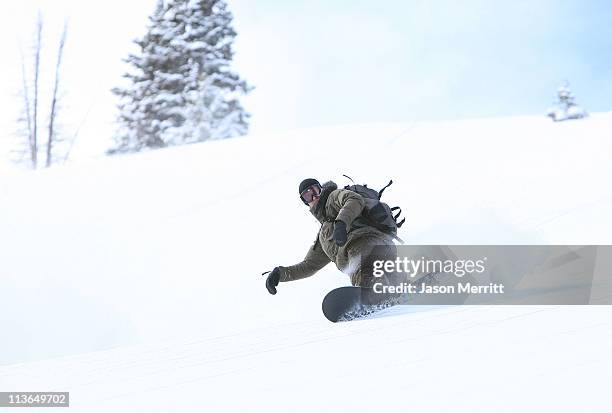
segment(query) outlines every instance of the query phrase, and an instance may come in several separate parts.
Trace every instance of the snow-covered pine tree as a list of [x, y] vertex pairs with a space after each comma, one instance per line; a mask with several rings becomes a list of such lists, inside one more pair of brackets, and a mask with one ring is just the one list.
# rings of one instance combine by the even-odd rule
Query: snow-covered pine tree
[[560, 121], [572, 119], [577, 119], [585, 117], [588, 115], [586, 111], [575, 103], [575, 98], [569, 87], [569, 82], [565, 81], [563, 85], [559, 87], [557, 92], [558, 100], [555, 106], [548, 109], [547, 116], [552, 118], [555, 121]]
[[249, 87], [238, 75], [229, 69], [233, 55], [232, 46], [236, 34], [231, 25], [233, 18], [224, 0], [160, 0], [150, 20], [145, 36], [135, 42], [141, 51], [137, 54], [131, 54], [126, 60], [132, 70], [125, 75], [129, 84], [125, 87], [112, 89], [119, 98], [119, 130], [116, 137], [116, 145], [109, 153], [128, 152], [213, 139], [221, 139], [246, 134], [248, 130], [248, 115], [238, 100], [240, 95], [248, 93]]

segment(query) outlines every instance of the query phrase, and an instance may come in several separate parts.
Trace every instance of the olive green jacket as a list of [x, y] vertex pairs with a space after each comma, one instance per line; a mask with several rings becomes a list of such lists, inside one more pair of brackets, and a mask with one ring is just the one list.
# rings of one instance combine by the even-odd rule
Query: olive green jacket
[[[361, 261], [361, 255], [369, 253], [373, 245], [394, 244], [391, 237], [370, 226], [366, 226], [354, 221], [360, 217], [365, 206], [365, 202], [362, 196], [352, 191], [344, 189], [338, 189], [336, 183], [328, 182], [323, 185], [323, 190], [319, 202], [310, 211], [321, 224], [317, 239], [308, 251], [302, 262], [288, 267], [280, 267], [281, 273], [280, 282], [302, 279], [313, 275], [330, 262], [334, 262], [339, 270], [350, 275], [353, 285], [359, 284], [359, 272]], [[347, 242], [342, 246], [337, 246], [332, 237], [334, 223], [337, 219], [343, 222], [347, 225]]]

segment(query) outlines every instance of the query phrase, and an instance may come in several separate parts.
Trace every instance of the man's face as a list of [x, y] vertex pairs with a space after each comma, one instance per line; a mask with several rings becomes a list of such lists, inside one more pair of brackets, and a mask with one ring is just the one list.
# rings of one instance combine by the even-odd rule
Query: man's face
[[320, 198], [321, 192], [321, 187], [318, 185], [312, 185], [302, 192], [301, 195], [302, 199], [308, 204], [309, 208], [313, 208], [318, 202]]

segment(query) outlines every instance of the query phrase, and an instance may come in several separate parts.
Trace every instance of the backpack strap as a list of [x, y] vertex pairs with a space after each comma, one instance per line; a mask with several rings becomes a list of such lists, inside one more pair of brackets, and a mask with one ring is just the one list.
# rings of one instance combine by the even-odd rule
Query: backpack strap
[[405, 243], [401, 238], [396, 235], [393, 235], [393, 239], [394, 239], [401, 243], [401, 244], [405, 244]]
[[312, 247], [313, 251], [316, 250], [316, 249], [319, 244], [319, 237], [321, 230], [323, 226], [323, 222], [320, 227]]
[[389, 209], [392, 211], [398, 210], [400, 211], [396, 213], [398, 214], [393, 215], [394, 220], [398, 221], [397, 220], [397, 219], [401, 213], [401, 208], [398, 206], [396, 206]]
[[385, 189], [386, 189], [393, 184], [393, 182], [391, 179], [388, 184], [382, 188], [379, 192], [378, 199], [380, 200]]
[[314, 242], [312, 248], [313, 251], [316, 250], [318, 245], [319, 245], [319, 241], [318, 236], [320, 234], [317, 234], [317, 237]]
[[354, 184], [355, 184], [354, 180], [349, 176], [345, 174], [341, 175], [347, 178]]
[[397, 220], [399, 217], [402, 211], [400, 207], [398, 206], [394, 207], [389, 209], [392, 211], [396, 211], [396, 210], [400, 211], [396, 213], [393, 217], [396, 222], [397, 227], [400, 228], [404, 223], [406, 219], [405, 217], [400, 221], [398, 222]]

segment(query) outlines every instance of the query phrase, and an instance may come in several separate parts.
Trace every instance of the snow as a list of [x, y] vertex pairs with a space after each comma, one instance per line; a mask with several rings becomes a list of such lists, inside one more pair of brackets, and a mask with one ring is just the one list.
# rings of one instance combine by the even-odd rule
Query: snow
[[373, 187], [383, 187], [391, 177], [395, 183], [384, 194], [389, 203], [401, 205], [407, 220], [399, 234], [407, 243], [608, 244], [612, 241], [611, 194], [612, 114], [603, 113], [575, 122], [555, 123], [546, 118], [506, 118], [448, 122], [326, 127], [202, 143], [11, 176], [0, 181], [0, 258], [2, 262], [0, 368], [1, 391], [71, 391], [71, 411], [271, 411], [419, 411], [605, 411], [608, 384], [612, 378], [610, 307], [604, 306], [516, 306], [389, 309], [375, 319], [331, 325], [320, 313], [321, 300], [328, 290], [349, 282], [330, 265], [313, 278], [279, 285], [277, 296], [267, 294], [260, 273], [277, 265], [289, 265], [301, 260], [319, 228], [297, 196], [298, 181], [309, 176], [345, 183], [344, 173]]

